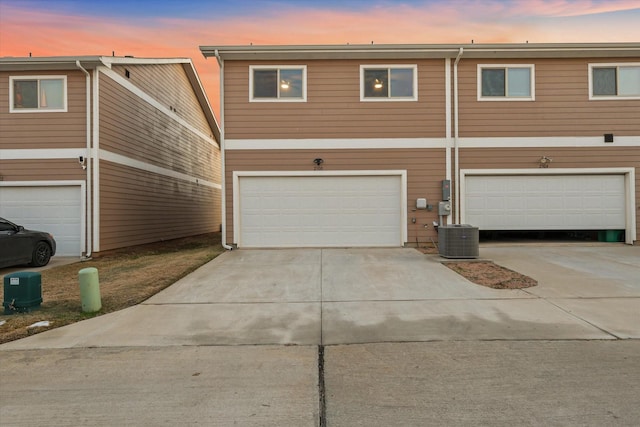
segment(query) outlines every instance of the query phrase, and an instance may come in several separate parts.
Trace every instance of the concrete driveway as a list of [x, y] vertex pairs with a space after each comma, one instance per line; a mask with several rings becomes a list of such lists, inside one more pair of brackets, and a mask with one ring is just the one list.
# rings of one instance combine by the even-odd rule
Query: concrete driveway
[[304, 345], [463, 340], [535, 340], [640, 338], [640, 246], [610, 245], [602, 246], [571, 246], [481, 247], [481, 256], [537, 279], [540, 286], [523, 290], [495, 290], [473, 284], [442, 265], [438, 256], [421, 254], [413, 249], [330, 249], [240, 250], [226, 253], [140, 305], [0, 346], [5, 349], [142, 346], [284, 344]]

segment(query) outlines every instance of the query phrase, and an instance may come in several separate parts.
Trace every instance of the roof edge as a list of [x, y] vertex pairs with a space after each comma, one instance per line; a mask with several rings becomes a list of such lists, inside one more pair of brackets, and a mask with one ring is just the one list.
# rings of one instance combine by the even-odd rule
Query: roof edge
[[462, 48], [466, 57], [546, 57], [562, 56], [566, 57], [603, 56], [640, 56], [640, 43], [622, 42], [620, 43], [541, 43], [487, 44], [409, 44], [327, 45], [250, 45], [224, 46], [200, 46], [200, 50], [205, 57], [219, 56], [223, 59], [239, 60], [248, 59], [316, 59], [403, 58], [415, 57], [430, 58], [454, 58]]

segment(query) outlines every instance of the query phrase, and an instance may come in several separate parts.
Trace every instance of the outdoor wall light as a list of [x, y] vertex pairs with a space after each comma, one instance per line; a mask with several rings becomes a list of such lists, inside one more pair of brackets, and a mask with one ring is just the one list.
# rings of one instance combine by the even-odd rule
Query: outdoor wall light
[[317, 166], [319, 166], [325, 161], [321, 158], [317, 158], [313, 160], [313, 163]]
[[542, 168], [548, 168], [549, 164], [550, 163], [554, 160], [553, 159], [546, 156], [542, 156], [539, 161], [539, 167]]

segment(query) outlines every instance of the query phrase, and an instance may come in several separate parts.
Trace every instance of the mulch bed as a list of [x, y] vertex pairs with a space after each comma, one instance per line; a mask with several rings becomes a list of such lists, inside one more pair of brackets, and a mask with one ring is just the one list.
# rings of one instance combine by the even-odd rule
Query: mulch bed
[[492, 262], [478, 261], [457, 261], [455, 262], [445, 262], [444, 265], [461, 275], [470, 281], [474, 283], [496, 289], [520, 289], [535, 286], [539, 283], [530, 277], [519, 273], [496, 264]]

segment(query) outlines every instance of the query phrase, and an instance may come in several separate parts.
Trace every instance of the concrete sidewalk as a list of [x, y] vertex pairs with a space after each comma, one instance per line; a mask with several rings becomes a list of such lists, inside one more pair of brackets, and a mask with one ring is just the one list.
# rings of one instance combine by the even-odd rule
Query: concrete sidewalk
[[473, 284], [441, 264], [438, 256], [426, 256], [412, 249], [348, 249], [258, 250], [227, 252], [141, 305], [2, 345], [0, 349], [197, 345], [269, 345], [273, 344], [322, 345], [387, 342], [461, 340], [597, 339], [640, 338], [640, 325], [637, 315], [640, 311], [640, 247], [612, 245], [605, 247], [500, 247], [482, 248], [482, 256], [504, 266], [531, 276], [540, 282], [539, 286], [522, 290], [496, 290]]

